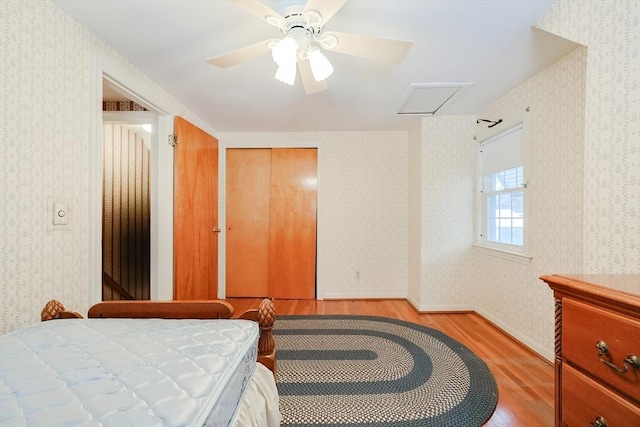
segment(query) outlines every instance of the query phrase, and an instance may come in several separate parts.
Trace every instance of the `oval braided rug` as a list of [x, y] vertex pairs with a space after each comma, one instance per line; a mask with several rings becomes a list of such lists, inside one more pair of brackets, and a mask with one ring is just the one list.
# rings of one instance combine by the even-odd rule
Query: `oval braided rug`
[[283, 417], [282, 426], [377, 426], [381, 427], [446, 426], [481, 426], [490, 418], [496, 406], [498, 394], [495, 381], [487, 365], [467, 348], [440, 331], [400, 320], [380, 317], [336, 315], [319, 315], [315, 316], [282, 316], [277, 319], [274, 330], [278, 354], [277, 384], [280, 397], [280, 408]]

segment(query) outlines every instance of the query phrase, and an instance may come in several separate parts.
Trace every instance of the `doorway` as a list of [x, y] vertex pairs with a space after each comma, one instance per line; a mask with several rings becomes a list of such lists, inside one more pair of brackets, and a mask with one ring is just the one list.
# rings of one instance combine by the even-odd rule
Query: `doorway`
[[234, 148], [226, 150], [226, 291], [228, 297], [265, 297], [307, 299], [314, 299], [316, 295], [316, 239], [317, 217], [317, 148]]
[[157, 120], [157, 115], [130, 99], [107, 80], [103, 78], [102, 127], [102, 179], [101, 194], [102, 198], [101, 245], [101, 300], [147, 300], [151, 298], [151, 142], [154, 124]]
[[103, 121], [103, 167], [102, 252], [102, 301], [128, 299], [145, 300], [150, 299], [150, 155], [149, 133], [143, 128], [144, 124], [138, 124]]

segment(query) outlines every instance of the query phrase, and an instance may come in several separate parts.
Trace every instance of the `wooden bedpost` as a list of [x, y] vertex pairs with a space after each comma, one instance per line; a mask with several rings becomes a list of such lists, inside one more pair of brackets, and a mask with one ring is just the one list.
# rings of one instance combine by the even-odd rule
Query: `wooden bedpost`
[[47, 321], [55, 319], [74, 318], [83, 318], [83, 316], [77, 312], [73, 311], [66, 310], [62, 303], [56, 300], [50, 300], [44, 307], [41, 312], [41, 321]]
[[260, 336], [258, 344], [258, 361], [264, 365], [276, 375], [276, 355], [275, 342], [273, 336], [272, 329], [275, 322], [275, 308], [272, 299], [264, 298], [257, 309], [247, 310], [237, 318], [258, 321], [260, 332]]
[[259, 315], [259, 326], [261, 331], [258, 346], [259, 353], [258, 360], [271, 370], [275, 376], [276, 368], [276, 357], [275, 342], [273, 336], [272, 329], [275, 322], [275, 309], [272, 300], [265, 298], [261, 303], [258, 309]]

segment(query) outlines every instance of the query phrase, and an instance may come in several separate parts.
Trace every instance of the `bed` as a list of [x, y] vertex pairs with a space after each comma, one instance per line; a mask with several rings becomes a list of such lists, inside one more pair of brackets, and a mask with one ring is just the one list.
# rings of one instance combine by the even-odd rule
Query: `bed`
[[233, 306], [223, 301], [174, 301], [166, 302], [132, 301], [104, 302], [90, 307], [87, 320], [77, 313], [67, 310], [57, 301], [50, 301], [43, 310], [41, 323], [0, 337], [0, 426], [247, 426], [278, 426], [281, 420], [274, 377], [276, 366], [275, 348], [271, 331], [275, 318], [272, 301], [265, 299], [257, 310], [250, 310], [233, 319]]

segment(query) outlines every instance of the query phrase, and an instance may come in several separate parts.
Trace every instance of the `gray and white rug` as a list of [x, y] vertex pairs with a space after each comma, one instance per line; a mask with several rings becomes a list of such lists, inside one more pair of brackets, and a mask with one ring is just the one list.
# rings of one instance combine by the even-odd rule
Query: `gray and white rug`
[[443, 426], [481, 426], [490, 418], [496, 406], [498, 394], [495, 381], [487, 365], [467, 348], [440, 331], [397, 319], [365, 316], [319, 315], [315, 316], [281, 316], [276, 320], [274, 331], [278, 353], [277, 385], [280, 396], [280, 407], [283, 417], [282, 426], [359, 426], [392, 427]]

